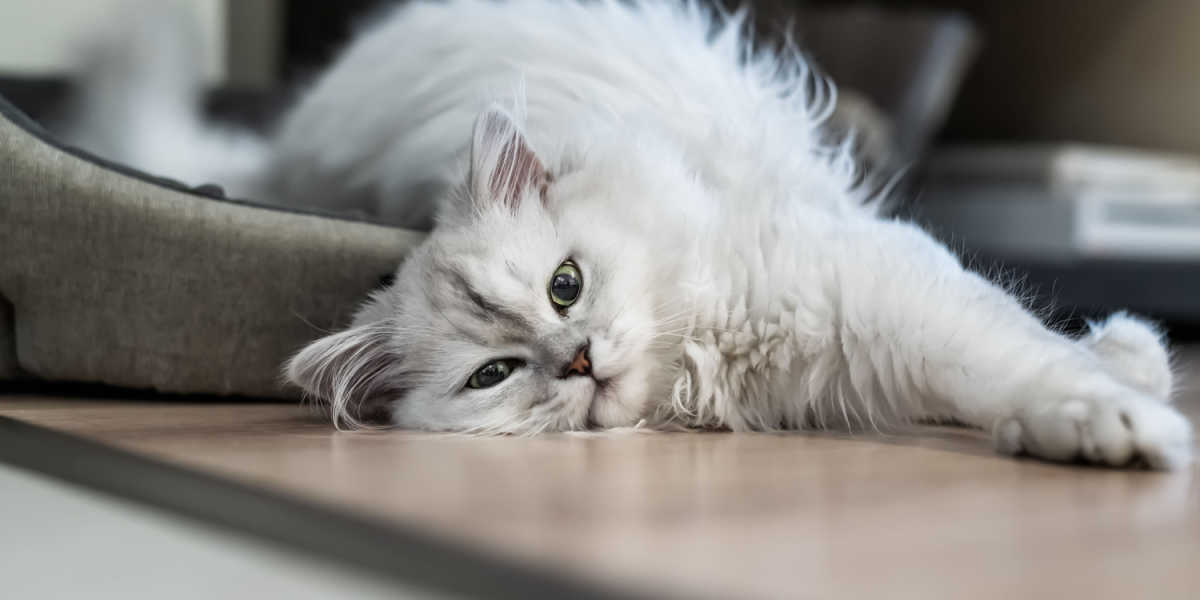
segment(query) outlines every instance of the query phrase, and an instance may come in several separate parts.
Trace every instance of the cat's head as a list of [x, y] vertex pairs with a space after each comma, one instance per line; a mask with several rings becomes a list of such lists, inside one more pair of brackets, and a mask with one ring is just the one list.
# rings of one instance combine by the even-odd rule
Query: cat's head
[[689, 193], [696, 184], [687, 173], [663, 168], [661, 155], [644, 145], [619, 152], [593, 151], [586, 162], [548, 169], [508, 113], [494, 107], [478, 118], [473, 134], [470, 167], [465, 184], [448, 200], [437, 229], [403, 262], [392, 285], [374, 294], [349, 329], [314, 342], [293, 358], [287, 368], [288, 379], [330, 406], [336, 422], [352, 425], [371, 418], [404, 427], [436, 430], [521, 433], [632, 425], [645, 415], [649, 400], [669, 393], [678, 354], [678, 320], [682, 315], [679, 280], [684, 249], [663, 255], [671, 230], [639, 207], [653, 205], [657, 195]]

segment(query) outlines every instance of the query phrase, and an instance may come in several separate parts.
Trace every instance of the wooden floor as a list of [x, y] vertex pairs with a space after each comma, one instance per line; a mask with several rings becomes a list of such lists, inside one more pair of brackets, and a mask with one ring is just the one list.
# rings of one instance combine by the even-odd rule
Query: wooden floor
[[[80, 435], [162, 459], [336, 505], [346, 511], [390, 519], [485, 550], [593, 580], [613, 582], [644, 592], [706, 597], [911, 598], [1200, 598], [1200, 466], [1170, 474], [1060, 466], [994, 456], [981, 432], [939, 428], [923, 438], [844, 437], [824, 435], [685, 434], [553, 435], [534, 438], [473, 438], [405, 432], [343, 433], [296, 406], [63, 399], [0, 395], [0, 414]], [[1185, 391], [1179, 406], [1200, 422], [1200, 394]], [[1200, 390], [1199, 360], [1189, 362], [1184, 388]]]

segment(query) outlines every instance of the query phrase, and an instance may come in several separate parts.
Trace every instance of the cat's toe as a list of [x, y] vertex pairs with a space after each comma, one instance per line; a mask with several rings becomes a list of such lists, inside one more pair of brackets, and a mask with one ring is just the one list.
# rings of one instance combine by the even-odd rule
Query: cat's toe
[[1089, 323], [1089, 331], [1079, 342], [1091, 349], [1105, 364], [1112, 374], [1128, 385], [1146, 393], [1152, 398], [1161, 401], [1168, 401], [1172, 392], [1173, 378], [1169, 361], [1169, 354], [1160, 331], [1153, 323], [1125, 313], [1116, 313], [1103, 322]]
[[1021, 426], [1021, 439], [1020, 446], [1025, 453], [1047, 459], [1058, 461], [1068, 461], [1076, 459], [1082, 453], [1084, 438], [1084, 429], [1087, 407], [1079, 401], [1048, 404], [1028, 409], [1017, 419]]
[[1193, 446], [1192, 437], [1192, 425], [1183, 415], [1168, 405], [1147, 403], [1121, 413], [1122, 421], [1131, 432], [1134, 446], [1138, 455], [1142, 457], [1152, 468], [1170, 470], [1181, 468], [1190, 464]]
[[1055, 461], [1082, 461], [1113, 466], [1126, 466], [1139, 458], [1152, 468], [1168, 470], [1183, 467], [1191, 461], [1192, 427], [1189, 421], [1169, 405], [1137, 395], [1119, 400], [1099, 399], [1075, 399], [1027, 408], [1014, 418], [1001, 423], [994, 432], [998, 451], [1011, 454], [1024, 453]]

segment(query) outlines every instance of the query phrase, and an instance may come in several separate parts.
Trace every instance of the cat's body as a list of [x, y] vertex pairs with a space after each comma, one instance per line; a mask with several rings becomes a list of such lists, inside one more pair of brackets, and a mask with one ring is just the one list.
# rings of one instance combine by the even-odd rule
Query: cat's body
[[[875, 209], [851, 189], [852, 172], [839, 148], [828, 148], [829, 158], [816, 158], [818, 127], [833, 98], [813, 96], [830, 90], [809, 74], [804, 63], [762, 54], [758, 68], [746, 68], [741, 59], [750, 58], [739, 21], [714, 31], [708, 11], [655, 3], [636, 11], [616, 3], [463, 3], [455, 8], [432, 4], [413, 5], [361, 38], [303, 100], [281, 130], [275, 163], [285, 197], [327, 206], [340, 196], [311, 193], [342, 181], [369, 182], [370, 197], [385, 198], [377, 211], [402, 221], [428, 214], [419, 208], [462, 180], [472, 122], [491, 102], [518, 103], [525, 114], [523, 132], [551, 173], [570, 171], [569, 160], [604, 161], [614, 181], [642, 176], [638, 189], [663, 188], [641, 198], [624, 196], [621, 185], [571, 195], [572, 211], [594, 210], [593, 222], [610, 222], [622, 231], [612, 242], [636, 239], [641, 248], [628, 250], [627, 268], [643, 261], [662, 289], [647, 293], [661, 305], [646, 311], [665, 333], [651, 345], [671, 346], [657, 361], [649, 396], [672, 400], [684, 411], [669, 415], [690, 425], [752, 427], [798, 425], [804, 410], [766, 393], [769, 381], [781, 379], [799, 353], [788, 324], [804, 297], [803, 290], [780, 288], [777, 282], [815, 282], [814, 273], [798, 277], [790, 270], [820, 260], [808, 239], [832, 235], [846, 220], [873, 220]], [[346, 90], [373, 100], [347, 120]], [[549, 425], [549, 429], [585, 427], [586, 413]], [[608, 424], [632, 424], [645, 415], [640, 409]], [[453, 31], [464, 44], [420, 32]], [[621, 164], [625, 154], [641, 152], [645, 159]], [[693, 355], [695, 368], [685, 370], [682, 350]], [[761, 230], [770, 221], [778, 221], [779, 232]], [[404, 58], [396, 56], [396, 41], [404, 40]]]
[[750, 53], [739, 20], [714, 19], [706, 10], [669, 4], [527, 0], [503, 4], [459, 0], [401, 8], [356, 41], [288, 116], [247, 188], [277, 200], [334, 208], [354, 203], [393, 222], [419, 224], [439, 214], [433, 234], [399, 269], [395, 284], [373, 295], [350, 329], [311, 344], [289, 363], [291, 380], [330, 404], [339, 423], [381, 413], [395, 425], [430, 429], [519, 433], [638, 424], [755, 430], [834, 425], [882, 426], [919, 419], [948, 418], [992, 430], [1003, 451], [1122, 465], [1137, 454], [1156, 466], [1179, 466], [1190, 454], [1190, 425], [1167, 405], [1172, 380], [1165, 351], [1151, 327], [1121, 314], [1077, 341], [1048, 330], [1004, 290], [963, 269], [956, 258], [915, 226], [880, 216], [877, 204], [853, 186], [853, 164], [845, 148], [821, 146], [818, 130], [829, 106], [828, 89], [795, 54]]

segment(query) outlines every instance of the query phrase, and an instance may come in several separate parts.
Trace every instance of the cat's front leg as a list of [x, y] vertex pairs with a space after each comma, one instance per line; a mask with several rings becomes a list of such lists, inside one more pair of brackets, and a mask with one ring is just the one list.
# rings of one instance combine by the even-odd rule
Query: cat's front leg
[[1166, 402], [1171, 385], [1166, 353], [1146, 324], [1120, 316], [1078, 341], [1048, 330], [1005, 290], [962, 268], [957, 259], [916, 227], [898, 222], [877, 222], [852, 229], [839, 253], [838, 269], [842, 311], [838, 334], [847, 372], [866, 407], [894, 408], [905, 417], [950, 417], [994, 432], [997, 449], [1009, 453], [1026, 453], [1054, 460], [1077, 460], [1119, 466], [1141, 458], [1155, 468], [1177, 468], [1191, 460], [1191, 424]]

